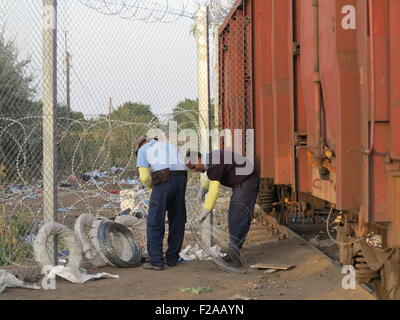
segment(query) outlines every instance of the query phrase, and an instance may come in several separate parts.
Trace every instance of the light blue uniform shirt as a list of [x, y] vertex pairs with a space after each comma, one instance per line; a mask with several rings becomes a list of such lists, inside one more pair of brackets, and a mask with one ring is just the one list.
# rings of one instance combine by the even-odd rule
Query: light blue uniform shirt
[[172, 171], [186, 171], [187, 169], [186, 165], [180, 152], [178, 148], [170, 144], [153, 140], [141, 147], [138, 152], [137, 161], [137, 167], [151, 168], [154, 172], [168, 168]]

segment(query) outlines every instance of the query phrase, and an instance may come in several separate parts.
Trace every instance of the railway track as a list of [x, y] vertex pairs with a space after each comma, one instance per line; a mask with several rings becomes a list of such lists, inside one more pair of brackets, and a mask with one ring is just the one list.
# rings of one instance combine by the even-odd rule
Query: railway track
[[[332, 246], [329, 250], [322, 250], [318, 248], [311, 243], [308, 238], [310, 238], [310, 233], [302, 231], [298, 224], [288, 225], [290, 226], [279, 225], [274, 218], [268, 216], [264, 218], [263, 224], [265, 224], [279, 240], [282, 240], [295, 237], [310, 247], [315, 251], [322, 255], [340, 272], [342, 272], [342, 266], [341, 266], [338, 258], [339, 256], [339, 248], [335, 245], [336, 250], [332, 250]], [[357, 283], [360, 287], [375, 298], [378, 298], [377, 293], [374, 288], [366, 284], [362, 283]], [[307, 224], [309, 225], [302, 225], [312, 227], [314, 236], [318, 230], [318, 226], [321, 226], [320, 230], [322, 231], [325, 230], [323, 224]], [[302, 228], [305, 229], [310, 229], [308, 228]], [[337, 251], [337, 254], [334, 252]]]

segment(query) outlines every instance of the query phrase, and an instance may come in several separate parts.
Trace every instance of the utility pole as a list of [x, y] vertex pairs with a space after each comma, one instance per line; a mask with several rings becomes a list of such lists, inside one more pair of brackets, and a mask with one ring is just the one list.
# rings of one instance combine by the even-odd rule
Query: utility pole
[[[197, 15], [197, 23], [196, 28], [198, 52], [198, 78], [199, 100], [199, 116], [200, 138], [200, 151], [204, 156], [209, 153], [211, 148], [210, 123], [210, 74], [209, 51], [209, 37], [208, 33], [209, 27], [209, 9], [205, 6], [200, 6]], [[213, 242], [212, 235], [212, 215], [210, 215], [202, 222], [202, 237], [205, 244], [211, 247]], [[204, 182], [205, 177], [203, 176], [200, 183]]]
[[[57, 146], [56, 142], [57, 138], [57, 61], [57, 0], [43, 0], [44, 19], [43, 24], [43, 206], [44, 222], [49, 223], [57, 221], [57, 172]], [[58, 265], [58, 238], [55, 236], [51, 238], [53, 252], [53, 259], [54, 265]]]
[[111, 114], [113, 110], [113, 106], [112, 97], [110, 97], [109, 100], [109, 116], [111, 120]]
[[[112, 129], [111, 116], [113, 109], [113, 104], [112, 97], [109, 98], [108, 111], [108, 120], [109, 130], [108, 134], [109, 150], [111, 150], [112, 144]], [[114, 162], [115, 157], [114, 153], [110, 152], [111, 162], [111, 166], [114, 166], [115, 164], [115, 160]]]
[[109, 126], [111, 130], [111, 115], [113, 110], [113, 106], [112, 97], [110, 97], [109, 100], [108, 108], [108, 112], [109, 116], [108, 115]]
[[70, 67], [71, 57], [69, 52], [68, 49], [67, 32], [65, 32], [65, 46], [66, 50], [65, 55], [66, 62], [65, 60], [66, 66], [66, 97], [67, 111], [67, 115], [69, 118], [71, 113], [70, 86]]

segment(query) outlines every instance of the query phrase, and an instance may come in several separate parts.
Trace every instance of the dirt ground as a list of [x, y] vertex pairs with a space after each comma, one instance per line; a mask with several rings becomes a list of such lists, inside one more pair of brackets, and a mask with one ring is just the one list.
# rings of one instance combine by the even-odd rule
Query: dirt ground
[[[283, 271], [272, 274], [266, 274], [261, 270], [249, 269], [248, 273], [243, 275], [227, 273], [218, 269], [212, 262], [189, 262], [180, 264], [173, 268], [168, 268], [163, 271], [151, 271], [145, 270], [140, 267], [132, 269], [102, 268], [94, 272], [106, 272], [119, 275], [120, 279], [102, 279], [83, 284], [72, 284], [58, 278], [56, 290], [34, 290], [9, 288], [0, 296], [0, 300], [20, 300], [25, 299], [62, 300], [66, 299], [77, 300], [111, 300], [131, 299], [154, 300], [228, 300], [237, 295], [259, 300], [370, 300], [376, 298], [359, 286], [354, 290], [345, 290], [340, 286], [344, 276], [336, 268], [323, 254], [315, 250], [302, 240], [292, 235], [288, 240], [278, 241], [261, 225], [253, 223], [249, 239], [242, 253], [249, 266], [259, 263], [293, 264], [297, 267], [289, 271]], [[179, 290], [183, 288], [195, 288], [209, 286], [212, 291], [200, 294], [184, 293]]]
[[[326, 230], [326, 226], [324, 222], [319, 224], [296, 224], [290, 225], [290, 229], [303, 238], [304, 240], [309, 241], [317, 235], [320, 240], [324, 240], [329, 239]], [[319, 250], [329, 257], [332, 261], [339, 261], [339, 249], [337, 245], [333, 244], [332, 246], [326, 247], [318, 247]], [[333, 230], [331, 230], [333, 237], [337, 237]]]

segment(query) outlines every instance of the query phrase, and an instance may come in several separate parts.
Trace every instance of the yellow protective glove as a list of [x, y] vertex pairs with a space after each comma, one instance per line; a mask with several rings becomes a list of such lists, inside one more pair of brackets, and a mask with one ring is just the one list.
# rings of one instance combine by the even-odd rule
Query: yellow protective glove
[[152, 182], [149, 168], [141, 167], [139, 167], [139, 174], [140, 180], [143, 184], [144, 185], [150, 189], [152, 189], [153, 185]]
[[205, 174], [204, 182], [203, 186], [201, 188], [208, 191], [209, 189], [209, 187], [210, 181], [206, 175]]
[[211, 212], [213, 209], [217, 199], [220, 189], [220, 185], [221, 185], [219, 181], [210, 181], [209, 184], [208, 192], [205, 198], [204, 206], [204, 210]]
[[199, 201], [204, 201], [205, 199], [205, 197], [209, 190], [209, 185], [210, 181], [207, 176], [206, 174], [202, 174], [202, 179], [204, 179], [204, 180], [203, 184], [198, 193], [198, 197], [197, 195]]

